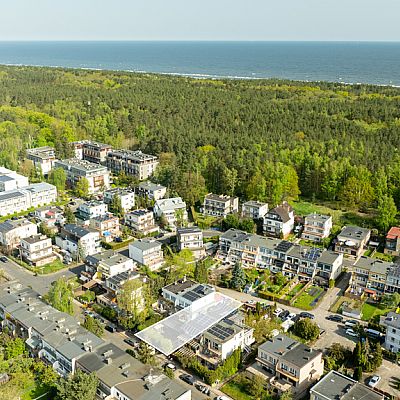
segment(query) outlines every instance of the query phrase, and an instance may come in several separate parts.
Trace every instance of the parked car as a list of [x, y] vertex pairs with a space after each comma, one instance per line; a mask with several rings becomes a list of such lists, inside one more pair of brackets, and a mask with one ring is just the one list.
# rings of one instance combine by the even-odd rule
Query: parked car
[[280, 320], [281, 318], [283, 322], [284, 321], [287, 319], [289, 318], [287, 317], [291, 314], [290, 313], [288, 310], [284, 310], [279, 316]]
[[115, 325], [109, 325], [111, 324], [107, 325], [106, 324], [105, 329], [108, 331], [112, 333], [113, 333], [117, 331], [117, 329]]
[[191, 375], [187, 374], [182, 374], [178, 377], [182, 380], [190, 385], [194, 385], [194, 379]]
[[306, 318], [315, 319], [315, 316], [312, 314], [308, 312], [302, 312], [299, 314], [301, 318]]
[[291, 313], [288, 315], [288, 319], [294, 320], [293, 319], [298, 315], [296, 313]]
[[377, 383], [378, 384], [381, 379], [382, 378], [378, 375], [376, 375], [372, 376], [369, 380], [368, 385], [369, 386], [373, 388], [376, 387]]
[[0, 259], [2, 262], [7, 262], [8, 260], [6, 256], [1, 256]]
[[278, 308], [274, 311], [273, 315], [275, 315], [277, 317], [284, 311], [280, 308]]
[[161, 238], [165, 235], [163, 233], [160, 233], [154, 237], [157, 239]]
[[343, 317], [339, 315], [330, 315], [325, 318], [328, 320], [330, 320], [336, 322], [343, 322]]
[[345, 327], [352, 328], [359, 325], [359, 322], [355, 320], [347, 320], [345, 323]]
[[195, 386], [197, 390], [198, 390], [202, 393], [203, 393], [208, 396], [211, 392], [209, 388], [206, 386], [202, 384], [196, 384]]
[[135, 340], [128, 338], [129, 339], [126, 339], [123, 341], [131, 346], [136, 347], [138, 347], [139, 344]]
[[171, 363], [167, 363], [167, 365], [166, 363], [164, 367], [165, 369], [167, 368], [173, 371], [177, 370], [176, 369], [176, 366], [175, 365]]
[[352, 329], [350, 328], [346, 330], [346, 334], [349, 336], [354, 337], [358, 337], [358, 333], [357, 333]]
[[215, 400], [229, 400], [229, 398], [225, 396], [219, 396], [215, 397]]
[[124, 240], [120, 237], [116, 237], [115, 240], [115, 242], [120, 243], [124, 242], [122, 241]]

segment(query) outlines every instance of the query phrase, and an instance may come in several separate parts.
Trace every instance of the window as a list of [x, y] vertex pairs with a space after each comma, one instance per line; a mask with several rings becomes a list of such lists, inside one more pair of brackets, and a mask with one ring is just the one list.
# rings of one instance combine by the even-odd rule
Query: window
[[288, 371], [288, 366], [282, 363], [281, 364], [281, 369], [285, 371]]

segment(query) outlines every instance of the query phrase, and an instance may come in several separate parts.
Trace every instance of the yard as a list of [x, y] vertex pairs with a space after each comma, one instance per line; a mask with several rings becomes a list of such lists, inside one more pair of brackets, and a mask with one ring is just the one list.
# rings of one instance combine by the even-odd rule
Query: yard
[[39, 384], [35, 384], [35, 386], [31, 389], [23, 394], [20, 398], [22, 400], [33, 400], [39, 398], [42, 400], [49, 400], [54, 399], [54, 393], [51, 393], [51, 392], [47, 386], [42, 386]]
[[49, 264], [42, 266], [44, 267], [38, 267], [33, 269], [39, 274], [47, 274], [56, 272], [62, 269], [64, 269], [68, 267], [62, 262], [58, 259], [53, 262]]
[[379, 305], [380, 304], [377, 305], [365, 302], [362, 307], [362, 320], [367, 321], [378, 315], [380, 316], [382, 315], [386, 315], [391, 309], [384, 308]]
[[317, 301], [322, 294], [323, 294], [324, 290], [318, 286], [311, 286], [304, 292], [299, 296], [293, 304], [293, 306], [305, 310], [312, 310], [315, 306]]
[[290, 300], [306, 285], [303, 283], [298, 283], [289, 293], [288, 292], [284, 298], [286, 300]]
[[235, 400], [251, 400], [254, 398], [246, 392], [246, 386], [234, 380], [231, 380], [231, 381], [225, 384], [221, 389], [222, 393], [223, 392]]

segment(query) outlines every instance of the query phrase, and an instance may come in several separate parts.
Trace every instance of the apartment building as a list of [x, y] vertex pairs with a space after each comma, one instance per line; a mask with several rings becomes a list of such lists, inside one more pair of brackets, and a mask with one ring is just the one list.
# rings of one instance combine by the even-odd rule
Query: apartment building
[[136, 193], [138, 196], [147, 197], [148, 199], [156, 201], [164, 198], [166, 194], [167, 189], [166, 187], [161, 185], [162, 184], [157, 184], [150, 181], [144, 181], [139, 184], [136, 188]]
[[126, 213], [124, 216], [124, 223], [135, 231], [144, 235], [148, 235], [152, 233], [155, 233], [159, 231], [159, 227], [155, 223], [154, 215], [153, 212], [146, 209], [139, 209]]
[[345, 226], [336, 238], [334, 247], [336, 251], [342, 253], [348, 257], [357, 259], [363, 254], [364, 248], [367, 244], [369, 240], [372, 232], [368, 229], [355, 226]]
[[32, 161], [36, 169], [40, 169], [43, 175], [47, 176], [52, 169], [56, 159], [55, 152], [55, 148], [47, 146], [42, 146], [44, 147], [40, 147], [29, 149], [27, 149], [27, 159]]
[[268, 211], [268, 204], [266, 203], [261, 202], [257, 201], [248, 201], [242, 204], [242, 217], [245, 218], [257, 219], [263, 218]]
[[264, 215], [263, 220], [263, 230], [264, 234], [275, 237], [281, 238], [287, 238], [294, 228], [294, 212], [291, 206], [287, 202], [283, 202], [282, 204], [270, 210]]
[[79, 141], [71, 143], [75, 152], [75, 157], [79, 159], [88, 161], [92, 163], [106, 165], [106, 159], [108, 152], [112, 150], [112, 146], [102, 143], [92, 141], [84, 140], [83, 141]]
[[99, 201], [91, 200], [93, 201], [88, 201], [83, 203], [79, 205], [77, 210], [80, 218], [84, 220], [88, 220], [104, 215], [108, 213], [108, 208], [107, 204], [104, 203]]
[[384, 253], [387, 254], [391, 255], [396, 256], [400, 255], [400, 227], [391, 227], [386, 236], [386, 239]]
[[350, 400], [354, 399], [371, 400], [384, 400], [384, 395], [378, 393], [371, 388], [344, 375], [336, 371], [332, 370], [327, 373], [323, 378], [310, 389], [310, 400]]
[[231, 229], [220, 236], [220, 240], [218, 257], [224, 261], [232, 264], [239, 262], [246, 268], [270, 269], [273, 273], [281, 272], [290, 278], [298, 276], [300, 280], [308, 281], [317, 276], [328, 282], [331, 279], [335, 279], [341, 274], [343, 259], [343, 255], [335, 252], [294, 244], [284, 240], [256, 235], [246, 233], [246, 232], [234, 229]]
[[106, 250], [106, 251], [99, 253], [87, 256], [85, 260], [85, 269], [93, 275], [97, 273], [101, 279], [106, 279], [112, 277], [121, 273], [126, 272], [133, 271], [136, 265], [132, 259], [112, 250]]
[[100, 252], [100, 233], [97, 231], [90, 228], [86, 228], [73, 224], [66, 224], [61, 230], [58, 236], [56, 236], [56, 244], [62, 249], [68, 252], [74, 259], [83, 258], [89, 255], [92, 255]]
[[380, 325], [385, 327], [386, 329], [384, 346], [386, 350], [396, 353], [400, 352], [400, 314], [395, 312], [390, 311], [387, 315], [380, 318]]
[[302, 239], [308, 240], [316, 242], [320, 242], [324, 239], [329, 237], [332, 226], [332, 217], [327, 215], [312, 213], [305, 217], [304, 229], [302, 235]]
[[25, 238], [21, 239], [20, 248], [21, 255], [25, 262], [29, 264], [34, 266], [39, 267], [46, 265], [56, 260], [57, 258], [56, 254], [53, 252], [52, 243], [51, 239], [44, 235], [38, 234], [40, 235], [35, 235]]
[[0, 167], [0, 192], [13, 190], [28, 186], [29, 184], [28, 178], [4, 167]]
[[281, 392], [292, 389], [295, 394], [303, 393], [324, 374], [324, 363], [321, 350], [315, 350], [283, 334], [279, 334], [263, 343], [258, 348], [258, 354], [256, 360], [256, 365], [251, 366], [248, 370], [264, 378], [269, 384]]
[[162, 244], [154, 239], [145, 238], [137, 240], [129, 244], [129, 257], [139, 264], [148, 267], [152, 271], [159, 269], [163, 265], [164, 261], [164, 257], [162, 249]]
[[106, 162], [108, 167], [112, 172], [117, 174], [123, 172], [127, 175], [131, 175], [140, 180], [145, 180], [151, 177], [155, 171], [159, 163], [158, 158], [155, 156], [142, 153], [140, 150], [135, 151], [129, 150], [121, 149], [119, 150], [113, 150], [108, 153]]
[[229, 214], [233, 213], [237, 213], [239, 210], [239, 200], [237, 197], [233, 197], [225, 195], [218, 195], [210, 193], [205, 196], [203, 207], [203, 211], [205, 215], [220, 217], [225, 217]]
[[89, 193], [92, 194], [101, 191], [110, 187], [110, 181], [109, 172], [106, 167], [98, 164], [92, 163], [88, 161], [75, 158], [76, 159], [56, 160], [54, 164], [54, 168], [63, 168], [67, 175], [67, 184], [73, 189], [81, 178], [86, 178], [89, 185]]
[[385, 293], [392, 293], [396, 292], [400, 293], [400, 264], [392, 264], [388, 270], [387, 274], [385, 290]]
[[28, 186], [22, 189], [27, 195], [29, 200], [30, 207], [35, 207], [35, 208], [49, 204], [55, 202], [57, 199], [57, 190], [55, 186], [45, 182], [35, 183]]
[[89, 224], [90, 228], [94, 229], [99, 232], [102, 239], [106, 242], [110, 242], [121, 235], [120, 223], [119, 218], [109, 213], [103, 215], [94, 217], [90, 219]]
[[53, 206], [44, 206], [37, 208], [34, 212], [34, 216], [42, 223], [49, 228], [53, 228], [57, 225], [63, 225], [65, 222], [64, 211], [61, 207], [57, 206]]
[[135, 204], [135, 196], [134, 192], [128, 189], [118, 188], [114, 188], [104, 192], [104, 202], [109, 205], [111, 204], [114, 198], [114, 197], [118, 196], [122, 208], [124, 212], [125, 213], [129, 211], [134, 208]]
[[205, 254], [205, 249], [203, 241], [203, 233], [201, 229], [195, 226], [193, 227], [177, 228], [177, 247], [178, 251], [186, 249], [190, 250], [193, 254], [196, 259], [202, 258]]
[[154, 213], [157, 218], [163, 218], [166, 222], [169, 227], [174, 228], [185, 225], [188, 219], [188, 216], [186, 208], [186, 204], [180, 196], [175, 198], [161, 199], [156, 201], [154, 207]]
[[15, 248], [20, 245], [21, 240], [37, 234], [38, 233], [38, 229], [37, 225], [23, 218], [23, 219], [14, 220], [10, 220], [0, 223], [0, 244], [10, 249]]

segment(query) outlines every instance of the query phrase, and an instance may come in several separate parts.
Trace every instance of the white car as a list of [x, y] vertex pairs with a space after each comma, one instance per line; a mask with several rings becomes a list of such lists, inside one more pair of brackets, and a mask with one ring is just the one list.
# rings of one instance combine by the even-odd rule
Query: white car
[[277, 308], [274, 312], [273, 314], [277, 317], [283, 312], [283, 309], [279, 308]]
[[379, 375], [375, 375], [371, 377], [368, 383], [368, 387], [369, 386], [373, 388], [376, 387], [376, 386], [381, 379], [381, 377]]
[[348, 320], [345, 322], [345, 326], [349, 328], [352, 328], [360, 324], [358, 323], [360, 322], [353, 320]]
[[297, 314], [295, 313], [290, 313], [288, 317], [287, 318], [291, 320], [296, 317]]
[[354, 337], [358, 337], [358, 334], [352, 329], [347, 329], [346, 332], [347, 335]]

